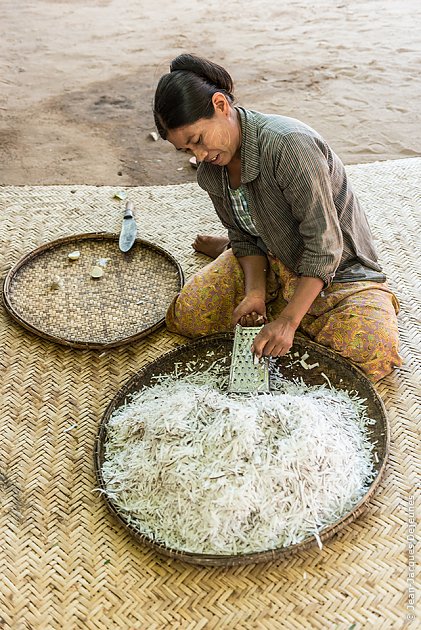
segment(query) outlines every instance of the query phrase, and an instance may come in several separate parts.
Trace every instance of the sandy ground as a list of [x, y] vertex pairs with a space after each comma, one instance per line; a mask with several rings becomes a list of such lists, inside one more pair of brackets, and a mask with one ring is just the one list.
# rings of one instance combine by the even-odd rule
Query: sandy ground
[[0, 0], [0, 184], [59, 184], [138, 185], [180, 183], [196, 179], [185, 155], [177, 154], [167, 142], [151, 140], [149, 133], [154, 130], [151, 106], [156, 81], [177, 53], [188, 51], [206, 56], [224, 65], [235, 79], [237, 101], [248, 108], [288, 115], [303, 120], [321, 132], [347, 164], [421, 155], [421, 0], [247, 0], [202, 0]]

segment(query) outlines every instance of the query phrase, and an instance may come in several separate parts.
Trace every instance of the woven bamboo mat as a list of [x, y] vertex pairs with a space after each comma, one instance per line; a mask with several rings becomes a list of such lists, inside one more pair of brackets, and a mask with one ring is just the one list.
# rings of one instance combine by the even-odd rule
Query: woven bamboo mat
[[[378, 386], [391, 423], [391, 454], [386, 475], [366, 514], [327, 543], [322, 552], [315, 548], [278, 563], [223, 569], [198, 568], [159, 557], [151, 550], [138, 546], [108, 513], [104, 502], [94, 491], [95, 486], [92, 452], [98, 425], [107, 404], [123, 383], [144, 365], [185, 340], [162, 329], [135, 344], [106, 351], [76, 350], [45, 341], [24, 330], [0, 308], [0, 497], [0, 627], [16, 629], [117, 629], [287, 628], [348, 628], [406, 628], [408, 596], [408, 503], [412, 495], [421, 508], [419, 445], [420, 413], [419, 382], [421, 334], [418, 326], [421, 294], [420, 257], [421, 158], [348, 167], [349, 174], [367, 210], [385, 270], [401, 301], [400, 325], [404, 366]], [[51, 186], [47, 187], [4, 187], [0, 189], [1, 276], [25, 253], [53, 239], [82, 232], [119, 231], [124, 203], [113, 200], [116, 187]], [[179, 260], [187, 277], [205, 262], [205, 258], [191, 252], [190, 244], [197, 232], [218, 234], [220, 229], [208, 199], [194, 183], [180, 186], [132, 188], [128, 193], [135, 205], [139, 236], [163, 246]]]

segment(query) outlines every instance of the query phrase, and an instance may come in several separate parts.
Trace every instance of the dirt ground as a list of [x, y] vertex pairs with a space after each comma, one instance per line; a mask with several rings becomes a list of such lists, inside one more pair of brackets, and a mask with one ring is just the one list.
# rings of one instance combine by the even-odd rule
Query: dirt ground
[[149, 135], [154, 129], [151, 107], [156, 80], [167, 70], [170, 60], [181, 52], [194, 52], [219, 62], [230, 71], [235, 81], [237, 101], [248, 108], [296, 117], [318, 129], [347, 164], [421, 155], [421, 3], [417, 0], [293, 0], [278, 2], [271, 0], [215, 0], [211, 3], [195, 0], [21, 0], [0, 0], [0, 141], [1, 185], [39, 184], [158, 185], [195, 181], [195, 171], [190, 167], [187, 156], [176, 153], [172, 146], [162, 140], [154, 141]]

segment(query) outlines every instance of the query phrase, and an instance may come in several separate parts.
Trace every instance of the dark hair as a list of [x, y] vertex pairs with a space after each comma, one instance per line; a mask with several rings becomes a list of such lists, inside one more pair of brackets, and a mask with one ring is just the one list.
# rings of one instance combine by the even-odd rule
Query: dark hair
[[170, 72], [162, 76], [159, 81], [155, 93], [153, 109], [156, 126], [161, 137], [166, 140], [168, 131], [196, 122], [199, 118], [211, 118], [214, 113], [212, 97], [215, 92], [223, 92], [231, 102], [235, 99], [232, 94], [233, 88], [233, 82], [228, 72], [222, 67], [203, 58], [190, 54], [181, 54], [172, 61], [170, 67]]

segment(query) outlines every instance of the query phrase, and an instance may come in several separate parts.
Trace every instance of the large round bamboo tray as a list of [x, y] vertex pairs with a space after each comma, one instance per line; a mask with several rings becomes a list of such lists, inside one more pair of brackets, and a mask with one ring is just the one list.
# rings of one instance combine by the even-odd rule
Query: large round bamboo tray
[[[308, 385], [319, 385], [326, 383], [325, 374], [334, 388], [357, 392], [359, 396], [366, 399], [367, 415], [376, 422], [368, 427], [369, 439], [376, 444], [377, 461], [373, 461], [376, 476], [362, 499], [338, 521], [319, 532], [322, 543], [331, 538], [365, 511], [371, 498], [377, 489], [384, 472], [389, 452], [389, 427], [383, 403], [370, 382], [360, 370], [332, 351], [297, 335], [290, 353], [299, 352], [301, 357], [305, 351], [310, 355], [309, 363], [319, 363], [319, 367], [307, 370], [289, 356], [276, 359], [284, 377], [289, 379], [302, 378]], [[146, 387], [154, 384], [154, 377], [160, 374], [169, 374], [174, 372], [174, 365], [177, 364], [177, 373], [181, 375], [185, 366], [190, 362], [199, 360], [194, 369], [207, 369], [215, 360], [224, 356], [231, 356], [234, 335], [228, 333], [209, 336], [187, 344], [169, 352], [145, 367], [125, 384], [110, 402], [103, 416], [95, 443], [94, 462], [98, 485], [104, 491], [106, 487], [101, 473], [105, 455], [105, 445], [107, 438], [107, 426], [112, 413], [124, 404], [131, 395]], [[126, 515], [121, 512], [105, 494], [103, 494], [110, 511], [131, 534], [141, 543], [153, 548], [159, 553], [192, 564], [214, 566], [232, 566], [267, 562], [297, 553], [317, 543], [314, 537], [310, 537], [298, 544], [256, 553], [237, 555], [217, 555], [190, 553], [167, 547], [140, 533], [133, 524], [129, 524]]]
[[[75, 348], [95, 348], [114, 347], [140, 339], [163, 324], [168, 306], [183, 284], [183, 275], [180, 265], [166, 250], [138, 238], [128, 253], [122, 253], [119, 249], [117, 235], [105, 233], [89, 233], [62, 238], [42, 246], [22, 257], [9, 272], [3, 286], [4, 303], [7, 310], [22, 326], [46, 339]], [[104, 275], [98, 279], [91, 278], [91, 269], [102, 258]], [[81, 253], [80, 258], [72, 262], [67, 255], [76, 249]], [[53, 290], [52, 284], [55, 277], [60, 278], [60, 288]]]

